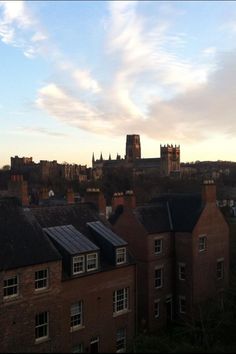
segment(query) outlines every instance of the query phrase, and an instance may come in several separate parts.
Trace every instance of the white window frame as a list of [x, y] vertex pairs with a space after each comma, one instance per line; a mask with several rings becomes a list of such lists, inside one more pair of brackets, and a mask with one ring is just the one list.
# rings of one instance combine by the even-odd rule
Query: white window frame
[[[186, 280], [186, 264], [181, 262], [179, 263], [178, 264], [178, 270], [179, 280], [183, 281]], [[182, 271], [181, 272], [182, 268], [184, 268], [184, 277], [182, 277], [183, 272]]]
[[126, 328], [122, 327], [124, 328], [121, 328], [117, 329], [116, 334], [116, 353], [125, 353], [126, 351]]
[[[87, 272], [95, 270], [99, 269], [98, 268], [98, 254], [96, 251], [95, 253], [91, 253], [87, 254], [86, 258], [87, 264]], [[91, 259], [94, 259], [94, 266], [90, 268], [90, 263]]]
[[70, 331], [72, 332], [77, 330], [82, 327], [83, 323], [83, 303], [82, 301], [78, 301], [78, 302], [71, 305], [70, 310]]
[[[154, 241], [154, 251], [155, 255], [158, 255], [162, 253], [163, 251], [163, 238], [155, 238]], [[160, 242], [160, 244], [158, 245], [155, 243]]]
[[[8, 299], [17, 298], [15, 297], [19, 296], [19, 276], [18, 274], [16, 275], [8, 276], [4, 279], [3, 284], [3, 297], [4, 299]], [[11, 288], [13, 291], [13, 288], [17, 290], [13, 293], [9, 295], [7, 294], [5, 296], [5, 292], [8, 293], [8, 292]], [[9, 285], [8, 282], [12, 280], [13, 281], [15, 278], [16, 282], [13, 282], [14, 283]]]
[[[44, 290], [48, 288], [49, 281], [48, 272], [48, 268], [44, 268], [46, 269], [42, 269], [35, 271], [35, 291], [37, 291]], [[40, 272], [46, 272], [46, 274], [42, 274], [44, 275], [42, 277], [38, 277]], [[41, 282], [43, 285], [44, 286], [39, 286], [40, 284]]]
[[[46, 312], [43, 312], [36, 314], [35, 319], [35, 342], [39, 342], [49, 338], [49, 312], [45, 311]], [[37, 334], [37, 330], [38, 330], [43, 327], [47, 330], [45, 332], [46, 334], [42, 336], [38, 337]], [[45, 322], [44, 322], [37, 324], [37, 317], [41, 316], [39, 315], [46, 315]]]
[[79, 274], [84, 273], [85, 269], [85, 256], [83, 255], [78, 255], [73, 257], [73, 275], [75, 275]]
[[[179, 313], [184, 314], [186, 313], [186, 298], [185, 296], [180, 295], [179, 298]], [[184, 304], [185, 308], [183, 311], [183, 307], [182, 300], [184, 300], [185, 302], [185, 306]]]
[[[217, 259], [216, 271], [217, 279], [218, 280], [224, 279], [224, 258], [219, 258], [221, 259]], [[218, 269], [218, 265], [220, 264], [221, 266], [222, 264], [221, 269]], [[218, 277], [218, 272], [222, 273], [221, 274], [221, 275], [222, 276]]]
[[126, 247], [119, 247], [121, 248], [117, 248], [116, 251], [116, 264], [118, 265], [126, 263], [126, 256], [127, 252]]
[[113, 314], [117, 314], [121, 313], [126, 312], [128, 311], [129, 303], [129, 289], [127, 288], [123, 288], [121, 289], [117, 289], [117, 290], [113, 292]]
[[[206, 251], [207, 243], [207, 236], [205, 235], [200, 235], [198, 239], [198, 248], [199, 252], [203, 252]], [[201, 241], [205, 240], [204, 241], [204, 242]]]
[[160, 317], [160, 299], [155, 299], [154, 302], [154, 317], [157, 319], [161, 318]]
[[72, 353], [84, 353], [84, 347], [83, 343], [80, 343], [78, 344], [72, 348]]
[[[159, 267], [155, 267], [155, 276], [154, 281], [155, 289], [159, 289], [163, 287], [163, 283], [164, 271], [164, 267], [162, 266], [157, 266]], [[156, 276], [156, 272], [159, 271], [160, 271], [161, 276], [159, 277]], [[157, 285], [157, 280], [160, 279], [160, 285], [157, 286], [156, 283]]]

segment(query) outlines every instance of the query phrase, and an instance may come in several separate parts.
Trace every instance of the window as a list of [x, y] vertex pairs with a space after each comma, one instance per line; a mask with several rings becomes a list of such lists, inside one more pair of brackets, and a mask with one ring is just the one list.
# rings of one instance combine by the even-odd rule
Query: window
[[46, 269], [42, 270], [40, 270], [35, 272], [35, 288], [36, 290], [41, 289], [46, 289], [48, 286], [48, 270]]
[[117, 330], [116, 335], [116, 352], [118, 353], [122, 353], [126, 352], [126, 332], [125, 328], [121, 328]]
[[159, 318], [160, 316], [160, 299], [158, 299], [154, 301], [154, 316], [155, 318]]
[[83, 353], [84, 351], [83, 344], [81, 343], [76, 346], [72, 348], [72, 353]]
[[223, 279], [224, 277], [224, 260], [223, 258], [218, 260], [217, 261], [217, 269], [216, 271], [217, 275], [217, 279]]
[[79, 274], [84, 272], [84, 268], [85, 268], [84, 266], [85, 262], [84, 255], [80, 255], [82, 256], [74, 256], [73, 259], [73, 273], [74, 275]]
[[206, 250], [206, 236], [200, 236], [199, 239], [199, 252]]
[[89, 271], [96, 270], [98, 266], [97, 255], [97, 253], [91, 253], [93, 254], [88, 254], [87, 257], [87, 271]]
[[155, 271], [155, 288], [161, 288], [163, 285], [163, 267], [159, 268], [156, 268]]
[[72, 305], [71, 306], [70, 312], [71, 316], [71, 326], [70, 324], [71, 331], [73, 331], [77, 329], [81, 326], [82, 326], [82, 301], [79, 301], [79, 302]]
[[155, 254], [160, 254], [162, 253], [163, 239], [155, 239], [154, 242], [154, 248]]
[[179, 312], [184, 314], [185, 312], [186, 314], [186, 297], [184, 296], [179, 296]]
[[186, 278], [186, 267], [185, 263], [179, 263], [178, 266], [179, 280], [185, 280]]
[[48, 312], [44, 312], [37, 314], [35, 317], [35, 337], [36, 341], [37, 341], [48, 338], [48, 334], [49, 316]]
[[117, 248], [116, 251], [116, 264], [122, 264], [126, 262], [126, 248], [124, 247], [122, 248]]
[[4, 280], [4, 298], [11, 298], [15, 297], [19, 295], [19, 282], [17, 274], [16, 276], [9, 277]]
[[113, 313], [115, 313], [127, 310], [128, 308], [128, 288], [124, 288], [118, 290], [113, 293]]

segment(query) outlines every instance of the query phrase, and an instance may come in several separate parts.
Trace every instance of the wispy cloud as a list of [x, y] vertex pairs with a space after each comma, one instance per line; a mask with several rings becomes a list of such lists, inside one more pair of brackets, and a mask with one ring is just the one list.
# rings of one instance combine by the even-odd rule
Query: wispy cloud
[[29, 8], [24, 1], [0, 1], [0, 8], [1, 12], [0, 19], [0, 37], [2, 41], [6, 44], [14, 46], [22, 49], [25, 56], [29, 58], [32, 58], [43, 51], [42, 42], [47, 39], [45, 32], [40, 27], [39, 23], [30, 11]]
[[42, 127], [29, 127], [23, 126], [21, 127], [16, 128], [15, 132], [19, 133], [18, 132], [29, 135], [44, 135], [57, 138], [61, 138], [68, 137], [69, 135], [65, 133], [58, 132], [47, 130], [46, 128]]

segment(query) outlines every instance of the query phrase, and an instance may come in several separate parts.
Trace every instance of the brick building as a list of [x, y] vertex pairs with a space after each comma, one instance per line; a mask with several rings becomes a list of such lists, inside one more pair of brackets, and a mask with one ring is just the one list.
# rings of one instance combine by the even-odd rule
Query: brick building
[[146, 205], [135, 207], [121, 201], [122, 196], [118, 195], [119, 200], [117, 204], [113, 199], [113, 204], [117, 206], [115, 213], [111, 216], [110, 220], [113, 225], [113, 230], [129, 243], [129, 247], [137, 262], [137, 292], [138, 296], [137, 309], [139, 328], [153, 332], [174, 318], [188, 319], [195, 315], [196, 306], [211, 298], [222, 298], [224, 290], [228, 285], [229, 263], [229, 233], [228, 226], [222, 214], [216, 204], [216, 187], [213, 181], [206, 181], [202, 188], [202, 195], [182, 195], [172, 194], [159, 196]]
[[121, 352], [127, 350], [133, 339], [135, 326], [135, 265], [128, 251], [128, 244], [113, 232], [105, 221], [101, 222], [95, 209], [90, 204], [72, 205], [29, 209], [20, 207], [15, 200], [10, 198], [0, 200], [0, 352]]

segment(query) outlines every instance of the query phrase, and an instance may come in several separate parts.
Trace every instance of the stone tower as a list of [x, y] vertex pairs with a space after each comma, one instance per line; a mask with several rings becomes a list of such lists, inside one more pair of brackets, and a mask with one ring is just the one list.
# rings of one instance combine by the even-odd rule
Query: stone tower
[[126, 154], [125, 159], [129, 161], [133, 161], [136, 159], [140, 159], [141, 157], [141, 151], [140, 136], [138, 135], [127, 135], [126, 138]]
[[180, 173], [180, 146], [175, 146], [171, 145], [167, 144], [169, 145], [160, 146], [161, 167], [161, 175], [164, 176], [168, 176], [174, 173]]

